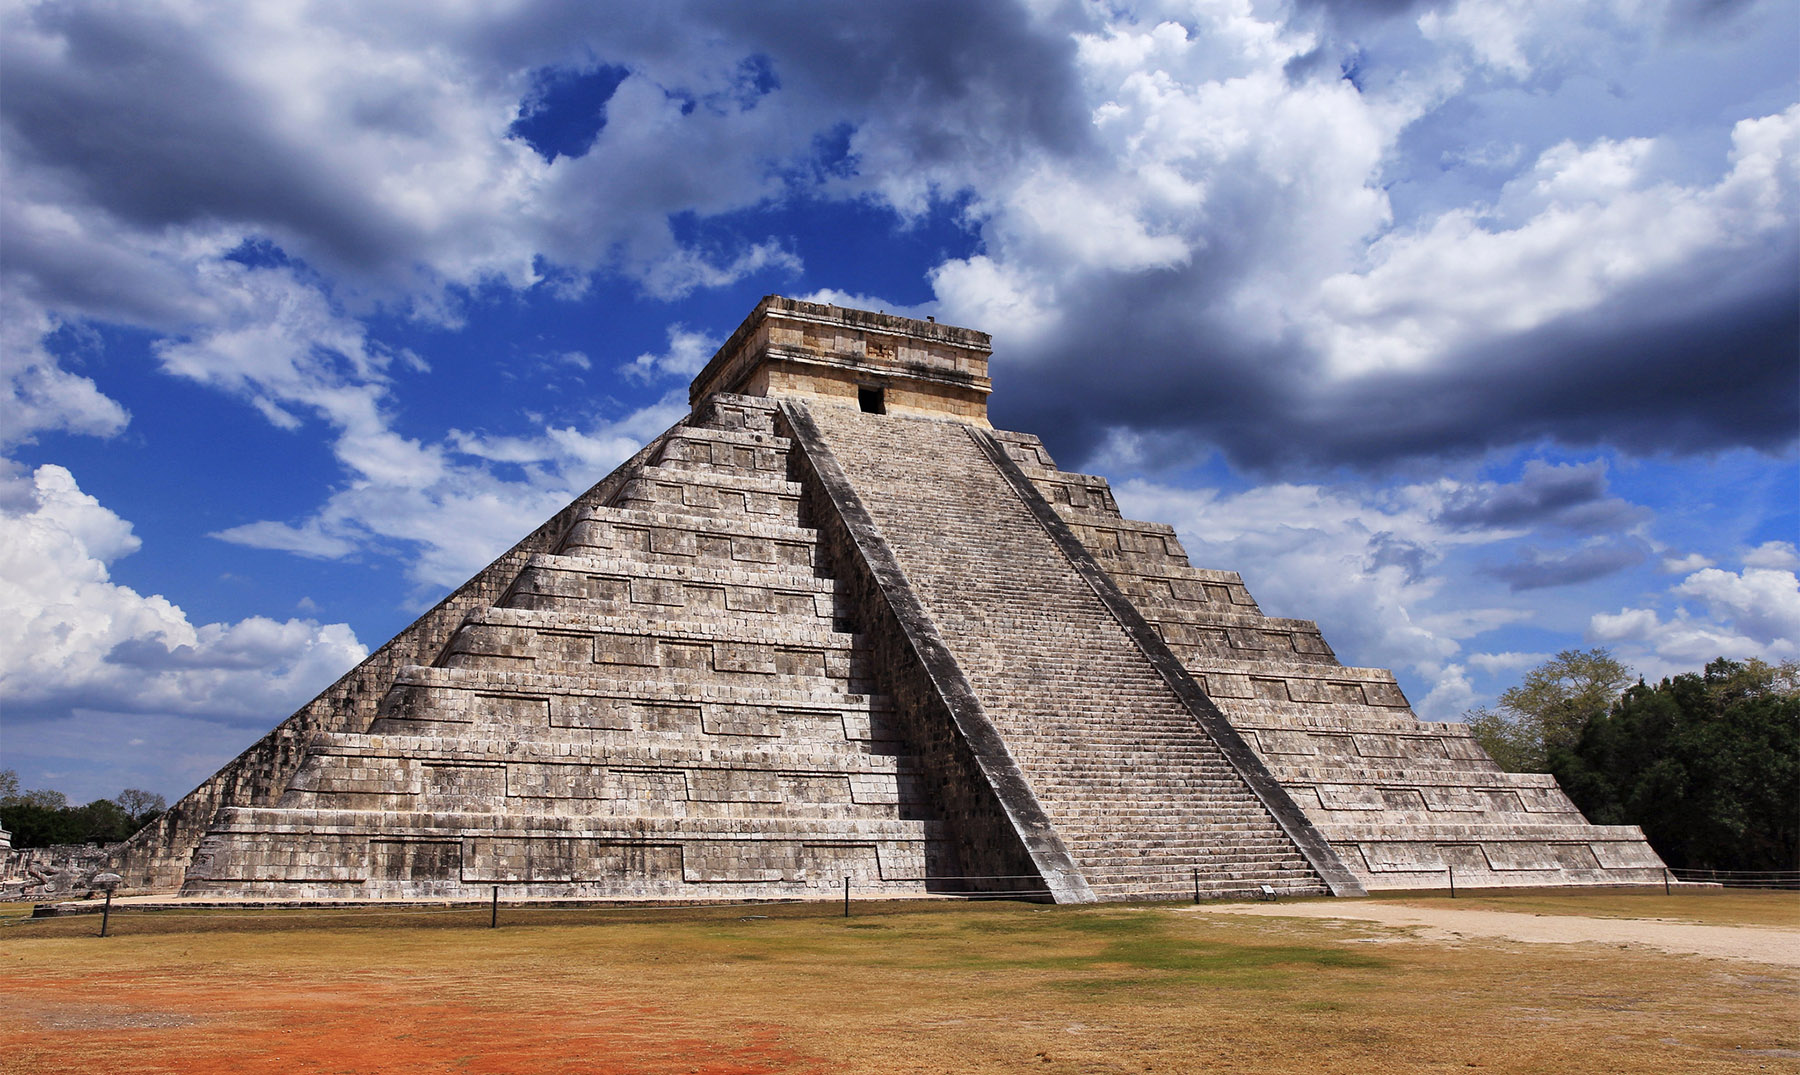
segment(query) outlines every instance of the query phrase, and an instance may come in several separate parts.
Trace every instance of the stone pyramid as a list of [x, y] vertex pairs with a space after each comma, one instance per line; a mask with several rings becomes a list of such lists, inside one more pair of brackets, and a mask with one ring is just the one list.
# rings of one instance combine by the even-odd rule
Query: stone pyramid
[[1061, 902], [1277, 892], [1355, 895], [1368, 889], [1657, 882], [1662, 865], [1636, 827], [1589, 826], [1549, 777], [1501, 773], [1459, 725], [1417, 721], [1388, 671], [1341, 666], [1312, 622], [1263, 616], [1235, 572], [1192, 568], [1171, 527], [1121, 518], [1104, 478], [1059, 471], [1037, 437], [992, 430], [987, 420], [989, 337], [973, 330], [768, 296], [693, 382], [688, 415], [127, 843], [114, 865], [136, 889], [280, 899], [522, 896], [688, 900], [833, 897], [848, 883], [859, 895], [1040, 894]]

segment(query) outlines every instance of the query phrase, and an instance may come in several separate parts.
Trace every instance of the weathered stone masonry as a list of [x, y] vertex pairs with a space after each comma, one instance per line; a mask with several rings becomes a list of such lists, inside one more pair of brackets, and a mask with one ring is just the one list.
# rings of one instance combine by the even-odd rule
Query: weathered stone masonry
[[1307, 893], [1458, 885], [1653, 881], [1662, 866], [1635, 828], [1589, 826], [1548, 778], [1500, 773], [1459, 726], [1418, 722], [1388, 672], [1342, 667], [1311, 622], [1263, 617], [1236, 573], [1192, 568], [1170, 528], [1121, 518], [1104, 479], [1059, 471], [1036, 437], [991, 431], [986, 418], [988, 338], [972, 330], [768, 297], [694, 381], [692, 413], [135, 837], [116, 863], [133, 888], [276, 898], [477, 897], [502, 884], [511, 895], [681, 899], [829, 897], [850, 881], [862, 895], [1039, 890], [1060, 901], [1241, 893], [1256, 885]]

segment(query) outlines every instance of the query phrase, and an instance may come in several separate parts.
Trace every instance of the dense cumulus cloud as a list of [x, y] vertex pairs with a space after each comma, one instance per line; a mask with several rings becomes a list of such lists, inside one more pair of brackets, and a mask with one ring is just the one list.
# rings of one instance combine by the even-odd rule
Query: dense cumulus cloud
[[[1537, 437], [1687, 453], [1745, 444], [1776, 451], [1794, 439], [1792, 296], [1800, 277], [1795, 211], [1800, 112], [1758, 87], [1710, 104], [1739, 108], [1725, 146], [1658, 130], [1621, 108], [1608, 132], [1585, 130], [1539, 145], [1458, 145], [1416, 133], [1461, 108], [1492, 118], [1521, 89], [1555, 100], [1600, 77], [1632, 90], [1663, 76], [1641, 55], [1657, 33], [1666, 57], [1717, 66], [1718, 36], [1780, 29], [1776, 5], [1713, 6], [1698, 29], [1699, 8], [1460, 1], [1454, 4], [1130, 5], [925, 3], [849, 10], [833, 5], [672, 4], [636, 12], [528, 4], [402, 14], [389, 8], [23, 4], [12, 10], [4, 63], [8, 287], [56, 317], [102, 316], [177, 332], [256, 308], [255, 280], [220, 269], [223, 256], [246, 238], [267, 241], [329, 275], [303, 283], [339, 305], [402, 303], [424, 317], [457, 318], [455, 287], [498, 281], [517, 287], [622, 270], [653, 294], [677, 295], [795, 260], [772, 235], [723, 250], [676, 238], [670, 216], [739, 212], [796, 194], [875, 198], [906, 215], [958, 196], [983, 251], [938, 265], [933, 276], [945, 317], [996, 329], [1019, 425], [1068, 420], [1069, 444], [1086, 451], [1118, 425], [1221, 448], [1240, 464], [1278, 471], [1480, 451]], [[517, 130], [559, 85], [544, 72], [606, 72], [591, 97], [592, 141], [547, 154]], [[1415, 174], [1429, 165], [1464, 197], [1437, 210]], [[41, 363], [14, 374], [15, 398], [54, 393]], [[841, 161], [821, 148], [842, 133]]]
[[[375, 327], [472, 325], [506, 302], [550, 294], [574, 308], [602, 281], [622, 281], [653, 308], [736, 286], [806, 280], [807, 264], [774, 217], [794, 204], [872, 207], [904, 227], [947, 213], [969, 242], [920, 269], [933, 298], [910, 306], [876, 294], [855, 301], [993, 331], [1000, 424], [1050, 432], [1066, 464], [1121, 467], [1138, 513], [1172, 520], [1222, 565], [1261, 565], [1277, 611], [1316, 614], [1362, 639], [1369, 658], [1415, 669], [1444, 717], [1477, 697], [1466, 676], [1522, 667], [1536, 649], [1483, 650], [1474, 640], [1579, 586], [1667, 571], [1617, 610], [1580, 617], [1587, 640], [1617, 644], [1649, 668], [1717, 654], [1783, 656], [1793, 636], [1794, 569], [1764, 540], [1731, 551], [1658, 538], [1654, 508], [1609, 488], [1609, 466], [1751, 454], [1791, 461], [1800, 419], [1794, 376], [1800, 345], [1800, 123], [1790, 7], [1770, 0], [1305, 0], [1094, 4], [1068, 0], [945, 0], [873, 5], [705, 0], [648, 5], [209, 3], [8, 0], [0, 47], [0, 448], [129, 430], [135, 399], [109, 397], [70, 339], [99, 325], [143, 333], [158, 374], [232, 398], [276, 428], [322, 436], [340, 477], [282, 515], [212, 528], [213, 539], [317, 559], [391, 558], [423, 598], [457, 582], [684, 411], [682, 384], [731, 326], [667, 317], [662, 350], [559, 349], [533, 361], [618, 381], [627, 403], [573, 420], [534, 414], [499, 428], [406, 428], [402, 387], [432, 378], [433, 360]], [[67, 469], [6, 465], [7, 580], [39, 617], [67, 615], [62, 641], [9, 652], [8, 704], [127, 711], [190, 691], [192, 712], [231, 714], [258, 675], [284, 705], [360, 648], [352, 635], [308, 621], [190, 625], [177, 607], [109, 580], [130, 526], [81, 491]], [[1204, 491], [1173, 477], [1202, 464], [1223, 467], [1255, 487]], [[82, 598], [54, 613], [36, 577], [62, 579]], [[131, 674], [161, 685], [127, 706], [116, 686]]]
[[227, 719], [261, 718], [271, 706], [294, 708], [368, 652], [346, 625], [252, 617], [236, 623], [194, 625], [180, 608], [160, 595], [143, 596], [110, 580], [108, 565], [141, 547], [131, 525], [81, 491], [67, 470], [48, 464], [29, 477], [13, 474], [0, 487], [0, 558], [0, 594], [9, 613], [0, 629], [0, 690], [13, 717], [57, 709], [70, 703], [122, 712], [185, 712]]

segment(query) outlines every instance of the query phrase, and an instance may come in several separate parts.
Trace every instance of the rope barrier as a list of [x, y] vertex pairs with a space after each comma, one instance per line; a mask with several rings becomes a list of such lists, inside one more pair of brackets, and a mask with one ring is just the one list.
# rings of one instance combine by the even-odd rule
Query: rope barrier
[[1739, 870], [1719, 870], [1700, 868], [1671, 869], [1667, 872], [1679, 881], [1711, 883], [1724, 887], [1790, 889], [1800, 889], [1800, 870], [1757, 871]]
[[[473, 897], [453, 904], [398, 906], [376, 903], [340, 906], [270, 906], [235, 911], [227, 907], [134, 906], [114, 903], [112, 916], [128, 919], [187, 919], [209, 921], [297, 921], [424, 917], [462, 915], [474, 920], [485, 910], [490, 928], [499, 926], [503, 884], [482, 884], [493, 891], [488, 898]], [[1053, 894], [1037, 874], [1008, 875], [951, 875], [869, 879], [858, 889], [853, 877], [842, 878], [843, 917], [849, 917], [853, 902], [906, 902], [925, 897], [971, 900], [1040, 899]], [[716, 900], [700, 902], [636, 902], [593, 897], [518, 896], [504, 905], [513, 918], [528, 913], [596, 911], [603, 917], [713, 911], [790, 904], [799, 916], [828, 914], [838, 885], [821, 881], [818, 891], [770, 900]], [[1190, 865], [1166, 865], [1137, 871], [1157, 878], [1148, 884], [1168, 890], [1143, 894], [1149, 900], [1186, 897], [1190, 882], [1196, 903], [1204, 891], [1214, 898], [1233, 896], [1268, 899], [1268, 889], [1261, 882], [1236, 880], [1202, 884], [1201, 871]], [[1756, 871], [1670, 868], [1665, 875], [1680, 881], [1703, 881], [1730, 887], [1800, 888], [1800, 870]], [[0, 919], [6, 928], [73, 915]], [[988, 886], [988, 882], [1035, 882], [1039, 883]], [[514, 887], [555, 882], [510, 882]], [[965, 887], [942, 887], [960, 881]]]

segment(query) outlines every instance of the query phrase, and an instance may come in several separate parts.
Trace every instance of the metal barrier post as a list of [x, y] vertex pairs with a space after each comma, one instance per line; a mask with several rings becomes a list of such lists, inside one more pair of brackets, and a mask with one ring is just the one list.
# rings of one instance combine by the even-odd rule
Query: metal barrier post
[[1454, 865], [1448, 865], [1447, 868], [1449, 879], [1450, 895], [1452, 899], [1456, 898], [1456, 890], [1454, 876]]
[[492, 890], [490, 922], [490, 929], [497, 927], [497, 914], [499, 886], [495, 885]]
[[844, 890], [843, 905], [843, 917], [847, 918], [850, 917], [850, 877], [846, 875], [843, 879]]
[[1193, 869], [1193, 880], [1194, 904], [1201, 902], [1199, 872], [1197, 867]]
[[115, 889], [124, 881], [120, 875], [109, 871], [100, 873], [95, 876], [92, 883], [104, 890], [106, 899], [103, 911], [102, 928], [100, 934], [102, 938], [108, 936], [111, 903]]

